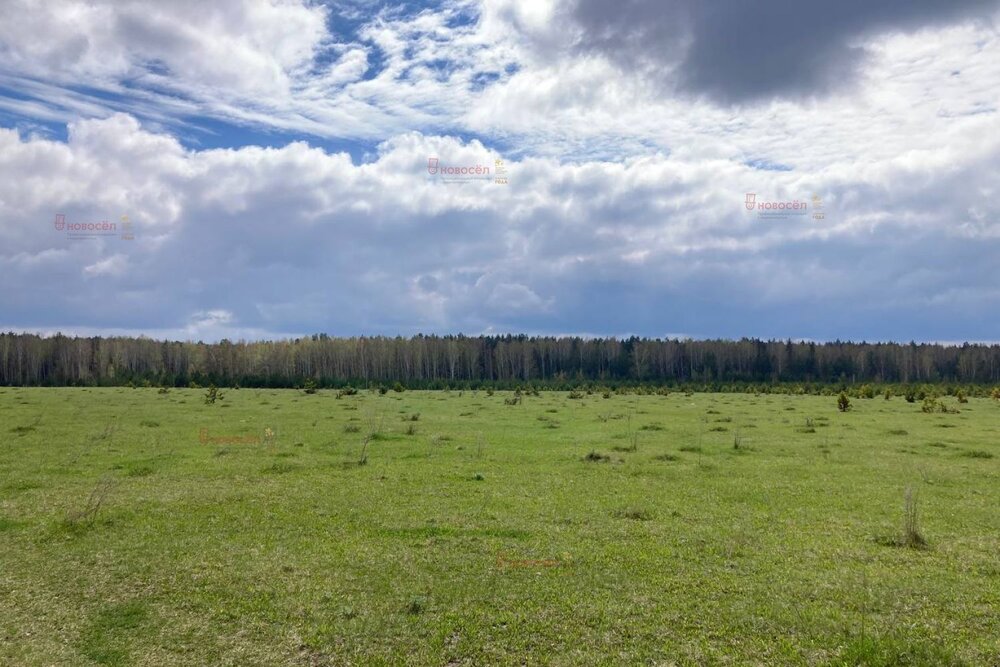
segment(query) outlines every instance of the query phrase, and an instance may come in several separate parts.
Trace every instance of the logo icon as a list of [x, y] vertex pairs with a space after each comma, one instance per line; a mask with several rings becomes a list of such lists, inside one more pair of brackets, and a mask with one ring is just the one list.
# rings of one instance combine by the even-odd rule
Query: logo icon
[[813, 218], [817, 220], [825, 219], [825, 214], [823, 211], [823, 205], [821, 197], [817, 195], [813, 195], [812, 199], [814, 211]]
[[65, 227], [65, 214], [56, 214], [54, 223], [56, 231], [63, 231]]
[[497, 184], [507, 185], [508, 183], [507, 173], [502, 159], [495, 159], [495, 167], [496, 175], [494, 182]]
[[123, 231], [121, 235], [121, 240], [133, 240], [134, 236], [132, 232], [132, 224], [129, 219], [127, 215], [122, 215], [120, 219], [123, 224]]
[[755, 203], [756, 193], [746, 193], [745, 206], [747, 210], [752, 210], [755, 208], [756, 202]]
[[438, 169], [439, 159], [435, 157], [430, 157], [432, 158], [428, 158], [428, 164], [427, 168], [430, 175], [435, 175], [438, 173]]

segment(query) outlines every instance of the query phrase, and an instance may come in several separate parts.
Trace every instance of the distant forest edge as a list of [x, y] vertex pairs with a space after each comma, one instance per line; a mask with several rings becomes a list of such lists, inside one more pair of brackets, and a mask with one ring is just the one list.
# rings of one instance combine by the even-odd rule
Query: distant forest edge
[[1000, 345], [967, 344], [960, 346], [924, 344], [764, 341], [753, 339], [736, 340], [586, 339], [575, 337], [485, 336], [440, 336], [335, 338], [322, 334], [292, 340], [206, 343], [156, 341], [148, 338], [43, 336], [10, 333], [0, 334], [0, 384], [7, 386], [187, 386], [300, 387], [306, 382], [321, 388], [399, 386], [413, 389], [534, 387], [541, 389], [570, 389], [585, 386], [665, 386], [712, 391], [743, 391], [752, 386], [797, 386], [795, 391], [824, 392], [835, 385], [949, 383], [983, 387], [1000, 383]]

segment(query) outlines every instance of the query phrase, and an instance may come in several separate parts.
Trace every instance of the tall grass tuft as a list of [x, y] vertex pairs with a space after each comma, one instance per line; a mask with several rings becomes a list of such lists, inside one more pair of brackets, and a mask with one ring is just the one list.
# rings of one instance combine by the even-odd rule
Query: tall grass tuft
[[910, 548], [921, 549], [927, 548], [928, 544], [919, 527], [918, 500], [918, 494], [911, 487], [907, 487], [904, 494], [904, 521], [902, 541], [902, 545]]
[[115, 480], [109, 476], [105, 476], [100, 479], [95, 487], [90, 494], [83, 508], [69, 512], [66, 518], [68, 524], [75, 526], [84, 524], [89, 525], [93, 525], [102, 506], [116, 484]]

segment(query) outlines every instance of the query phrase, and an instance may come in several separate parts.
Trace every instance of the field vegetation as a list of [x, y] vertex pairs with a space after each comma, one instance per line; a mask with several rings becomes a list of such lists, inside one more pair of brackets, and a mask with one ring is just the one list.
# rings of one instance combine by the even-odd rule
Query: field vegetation
[[234, 388], [0, 388], [0, 665], [603, 665], [607, 664], [1000, 665], [1000, 403], [987, 396], [902, 396], [852, 392], [845, 410], [838, 396], [591, 391], [490, 391], [334, 390], [310, 385], [303, 390]]

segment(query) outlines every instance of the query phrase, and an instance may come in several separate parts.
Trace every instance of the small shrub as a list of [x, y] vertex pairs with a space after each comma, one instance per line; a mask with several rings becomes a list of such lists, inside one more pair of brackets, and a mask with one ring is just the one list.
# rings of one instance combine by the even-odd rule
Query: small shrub
[[345, 396], [352, 396], [357, 394], [358, 390], [353, 387], [346, 387], [339, 390], [336, 395], [336, 398], [341, 398]]
[[919, 527], [918, 504], [917, 493], [907, 486], [904, 496], [904, 525], [901, 545], [911, 548], [919, 549], [923, 549], [927, 548], [927, 542], [921, 532]]
[[958, 403], [963, 404], [968, 403], [968, 399], [966, 393], [960, 389], [956, 392], [956, 396]]
[[72, 526], [78, 526], [82, 524], [93, 525], [101, 508], [116, 485], [115, 480], [109, 476], [105, 476], [100, 479], [95, 487], [90, 494], [83, 508], [68, 513], [66, 519], [67, 523]]
[[582, 460], [589, 462], [605, 462], [610, 461], [610, 457], [593, 450], [585, 456]]
[[841, 391], [838, 397], [837, 404], [839, 411], [846, 412], [851, 409], [851, 405], [850, 400], [845, 392]]
[[214, 404], [217, 400], [221, 400], [223, 397], [223, 395], [213, 383], [208, 388], [206, 392], [204, 400], [205, 404]]
[[872, 386], [868, 384], [864, 384], [859, 390], [859, 397], [866, 399], [873, 399], [875, 395], [875, 392]]
[[359, 458], [357, 462], [357, 466], [363, 466], [367, 464], [367, 452], [370, 441], [374, 438], [374, 434], [370, 434], [364, 438]]
[[405, 432], [406, 435], [411, 436], [415, 435], [417, 432], [416, 426], [411, 423], [412, 424], [409, 424]]
[[584, 396], [584, 394], [578, 391], [574, 390], [568, 394], [568, 398], [571, 399], [582, 399]]
[[939, 407], [946, 410], [941, 402], [936, 399], [928, 397], [923, 400], [921, 411], [925, 413], [933, 413], [938, 411]]
[[316, 394], [318, 386], [316, 381], [312, 378], [307, 378], [303, 385], [303, 389], [304, 393], [309, 394]]
[[399, 393], [401, 393], [405, 391], [405, 389], [401, 382], [395, 382], [393, 386], [393, 391]]
[[343, 429], [345, 433], [356, 433], [360, 431], [360, 425], [353, 423], [349, 423], [344, 425]]

